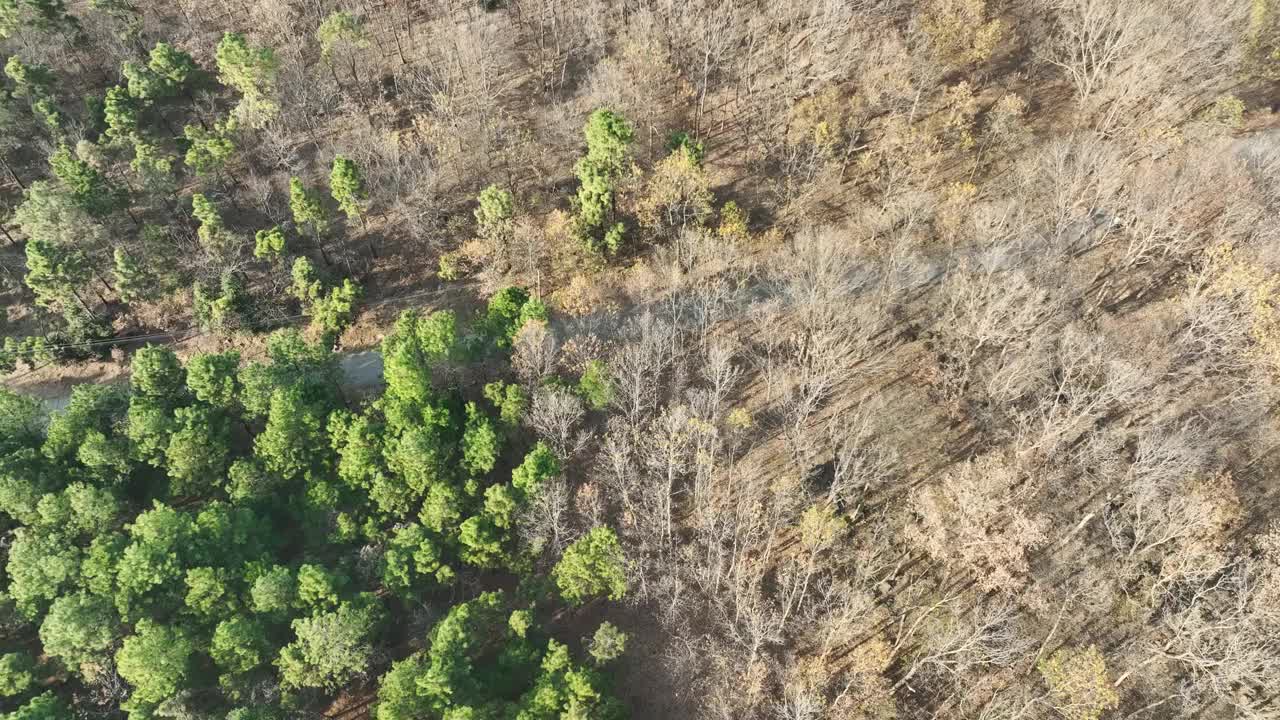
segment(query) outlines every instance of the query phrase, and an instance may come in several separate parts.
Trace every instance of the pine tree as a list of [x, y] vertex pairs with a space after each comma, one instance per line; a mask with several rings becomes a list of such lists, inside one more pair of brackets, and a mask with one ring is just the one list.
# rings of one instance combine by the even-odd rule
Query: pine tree
[[120, 246], [114, 249], [114, 276], [116, 289], [122, 300], [128, 304], [148, 297], [154, 284], [137, 261]]
[[139, 118], [141, 109], [136, 99], [132, 97], [125, 87], [117, 85], [107, 90], [104, 102], [104, 115], [107, 125], [106, 135], [110, 138], [113, 144], [122, 144], [132, 139], [139, 132]]
[[290, 181], [290, 207], [295, 223], [300, 227], [305, 227], [309, 228], [314, 238], [318, 239], [328, 231], [329, 225], [329, 219], [323, 204], [317, 194], [307, 189], [298, 177], [292, 177]]
[[189, 142], [189, 146], [185, 156], [185, 164], [198, 175], [205, 176], [212, 174], [220, 174], [236, 150], [234, 135], [238, 125], [234, 118], [216, 124], [212, 132], [196, 125], [184, 127], [184, 135]]
[[215, 255], [220, 254], [227, 249], [227, 236], [222, 219], [215, 205], [204, 195], [196, 192], [192, 197], [192, 206], [193, 214], [200, 223], [197, 233], [199, 239], [205, 250]]
[[356, 64], [357, 50], [367, 47], [369, 43], [362, 19], [348, 12], [342, 11], [335, 11], [325, 18], [317, 30], [317, 39], [320, 45], [322, 59], [328, 64], [336, 84], [341, 88], [341, 83], [333, 69], [333, 57], [339, 49], [344, 50], [348, 59], [353, 82], [358, 85], [360, 81]]
[[337, 155], [334, 159], [330, 177], [331, 194], [341, 210], [352, 220], [360, 218], [362, 214], [362, 203], [366, 200], [367, 196], [362, 175], [357, 165], [352, 161], [341, 155]]
[[50, 158], [50, 165], [53, 173], [70, 192], [72, 199], [89, 214], [96, 218], [102, 218], [123, 207], [127, 200], [127, 196], [121, 189], [113, 187], [102, 173], [84, 160], [78, 157], [64, 144]]
[[578, 231], [590, 249], [600, 249], [600, 244], [594, 237], [613, 213], [615, 184], [628, 168], [628, 149], [633, 137], [633, 130], [625, 119], [607, 109], [599, 109], [591, 114], [584, 129], [588, 150], [574, 167], [580, 183], [577, 199], [578, 214], [577, 219]]
[[278, 61], [270, 48], [250, 46], [243, 34], [227, 32], [219, 43], [215, 55], [220, 81], [241, 93], [242, 99], [236, 109], [236, 115], [253, 128], [263, 127], [278, 115], [280, 108], [275, 98]]
[[163, 84], [166, 94], [171, 95], [187, 92], [199, 81], [202, 71], [190, 54], [175, 48], [167, 43], [159, 42], [152, 49], [149, 56], [148, 68]]
[[286, 247], [286, 239], [283, 231], [278, 225], [271, 228], [257, 231], [255, 238], [255, 245], [254, 254], [258, 259], [276, 261], [283, 255]]

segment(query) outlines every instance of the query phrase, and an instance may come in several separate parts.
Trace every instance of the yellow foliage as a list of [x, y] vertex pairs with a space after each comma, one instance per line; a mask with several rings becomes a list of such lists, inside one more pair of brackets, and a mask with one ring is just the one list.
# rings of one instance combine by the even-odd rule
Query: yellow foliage
[[1069, 720], [1096, 720], [1107, 710], [1118, 707], [1119, 699], [1110, 679], [1103, 656], [1095, 645], [1084, 648], [1062, 648], [1040, 663], [1038, 668], [1050, 690], [1050, 695], [1056, 710]]
[[682, 146], [658, 163], [648, 181], [646, 193], [639, 203], [638, 214], [641, 223], [653, 230], [672, 230], [691, 225], [700, 225], [711, 215], [713, 198], [706, 173], [691, 152]]
[[847, 109], [841, 100], [839, 90], [831, 85], [821, 92], [801, 99], [792, 106], [788, 126], [787, 141], [789, 145], [811, 145], [821, 153], [830, 155], [843, 138], [845, 130], [844, 119], [847, 114]]
[[721, 238], [734, 242], [739, 242], [745, 240], [749, 237], [748, 228], [748, 217], [746, 212], [740, 209], [735, 201], [727, 201], [720, 210], [720, 221], [716, 232]]
[[802, 514], [799, 526], [801, 546], [807, 551], [816, 551], [828, 545], [837, 538], [846, 526], [845, 518], [837, 514], [835, 509], [830, 503], [822, 503], [811, 506]]
[[978, 190], [976, 184], [965, 182], [954, 182], [948, 186], [935, 214], [934, 225], [940, 239], [949, 244], [956, 241], [969, 218]]
[[1253, 343], [1252, 351], [1256, 360], [1265, 365], [1273, 374], [1280, 375], [1280, 274], [1273, 273], [1255, 262], [1238, 257], [1234, 246], [1227, 241], [1211, 247], [1206, 253], [1206, 265], [1201, 276], [1209, 278], [1208, 292], [1214, 296], [1234, 299], [1241, 303], [1248, 319], [1250, 336]]
[[977, 64], [989, 59], [1004, 35], [1004, 25], [999, 19], [987, 20], [986, 0], [929, 0], [921, 17], [921, 27], [932, 43], [937, 54], [945, 61], [960, 65]]

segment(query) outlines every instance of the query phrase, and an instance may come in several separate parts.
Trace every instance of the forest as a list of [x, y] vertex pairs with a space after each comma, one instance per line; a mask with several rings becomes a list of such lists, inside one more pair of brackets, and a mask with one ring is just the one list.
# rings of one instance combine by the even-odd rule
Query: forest
[[0, 720], [1266, 720], [1280, 717], [1280, 522], [1280, 455], [1280, 10], [1275, 0], [433, 0], [0, 0]]

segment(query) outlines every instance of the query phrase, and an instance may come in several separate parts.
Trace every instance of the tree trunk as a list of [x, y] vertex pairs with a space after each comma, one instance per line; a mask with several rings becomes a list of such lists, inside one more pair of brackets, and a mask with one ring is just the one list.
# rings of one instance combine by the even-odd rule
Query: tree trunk
[[21, 181], [7, 161], [7, 160], [0, 156], [0, 163], [14, 181], [21, 189], [25, 190], [26, 188], [25, 184]]

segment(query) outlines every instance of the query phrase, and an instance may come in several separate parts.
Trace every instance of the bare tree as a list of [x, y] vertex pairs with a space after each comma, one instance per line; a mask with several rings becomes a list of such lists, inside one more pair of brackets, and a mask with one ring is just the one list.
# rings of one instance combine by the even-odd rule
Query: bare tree
[[942, 482], [919, 489], [912, 500], [920, 519], [910, 534], [931, 556], [949, 565], [969, 571], [980, 588], [988, 591], [1015, 592], [1026, 583], [1029, 566], [1028, 553], [1047, 543], [1050, 526], [1048, 520], [1033, 509], [1029, 501], [1036, 489], [1032, 478], [1022, 475], [1008, 459], [994, 453], [965, 462], [944, 477]]
[[581, 400], [569, 390], [558, 388], [543, 388], [534, 393], [527, 421], [540, 436], [547, 439], [559, 457], [566, 459], [570, 459], [583, 449], [589, 440], [589, 434], [577, 432], [586, 409]]

